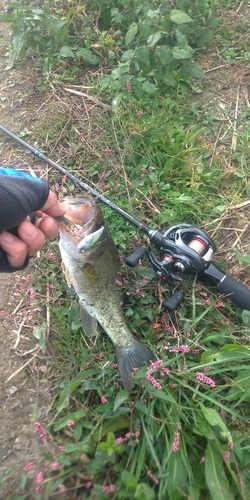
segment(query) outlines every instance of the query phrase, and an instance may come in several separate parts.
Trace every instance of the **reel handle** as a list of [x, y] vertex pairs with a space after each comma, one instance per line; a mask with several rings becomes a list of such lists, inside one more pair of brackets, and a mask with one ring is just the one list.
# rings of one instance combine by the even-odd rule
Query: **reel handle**
[[146, 248], [142, 246], [142, 247], [137, 248], [132, 254], [125, 259], [125, 262], [129, 267], [134, 268], [145, 255], [146, 253]]
[[170, 298], [163, 303], [163, 307], [168, 310], [171, 311], [175, 311], [179, 306], [184, 298], [184, 291], [181, 289], [176, 289], [175, 291]]

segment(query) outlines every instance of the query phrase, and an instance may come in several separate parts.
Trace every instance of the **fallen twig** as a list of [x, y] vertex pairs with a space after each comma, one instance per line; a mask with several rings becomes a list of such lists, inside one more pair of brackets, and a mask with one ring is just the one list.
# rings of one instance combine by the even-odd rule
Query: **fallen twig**
[[8, 382], [13, 378], [19, 373], [28, 365], [35, 359], [40, 351], [40, 347], [38, 347], [37, 351], [32, 358], [31, 358], [23, 365], [17, 370], [13, 373], [12, 374], [6, 381], [7, 382]]

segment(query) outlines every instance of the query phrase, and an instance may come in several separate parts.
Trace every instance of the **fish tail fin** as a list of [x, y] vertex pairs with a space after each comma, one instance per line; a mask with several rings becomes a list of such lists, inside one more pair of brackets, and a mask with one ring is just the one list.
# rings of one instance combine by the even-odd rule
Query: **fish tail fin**
[[134, 368], [138, 368], [143, 366], [155, 360], [156, 358], [155, 354], [148, 348], [143, 344], [137, 341], [130, 347], [126, 347], [116, 346], [116, 353], [118, 368], [124, 388], [127, 390], [131, 390], [134, 386], [134, 385], [131, 379], [131, 374]]

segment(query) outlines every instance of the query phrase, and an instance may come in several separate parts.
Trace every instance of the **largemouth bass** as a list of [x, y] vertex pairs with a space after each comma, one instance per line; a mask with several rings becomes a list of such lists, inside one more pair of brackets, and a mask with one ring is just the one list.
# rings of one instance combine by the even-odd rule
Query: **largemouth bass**
[[67, 198], [64, 202], [67, 208], [66, 215], [58, 218], [60, 239], [59, 244], [64, 270], [68, 285], [73, 287], [79, 298], [79, 304], [83, 311], [82, 317], [83, 329], [86, 334], [93, 334], [97, 320], [114, 344], [119, 372], [125, 389], [130, 389], [134, 386], [130, 376], [133, 368], [140, 367], [155, 359], [155, 355], [142, 343], [136, 340], [127, 326], [122, 307], [123, 297], [121, 286], [121, 267], [117, 249], [103, 218], [101, 210], [90, 196], [84, 195], [77, 197]]

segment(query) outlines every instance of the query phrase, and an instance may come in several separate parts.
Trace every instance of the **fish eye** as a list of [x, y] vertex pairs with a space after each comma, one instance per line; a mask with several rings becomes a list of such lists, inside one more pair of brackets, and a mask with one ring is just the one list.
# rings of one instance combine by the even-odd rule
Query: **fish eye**
[[96, 230], [102, 229], [100, 228], [104, 226], [104, 221], [98, 221], [96, 225]]

